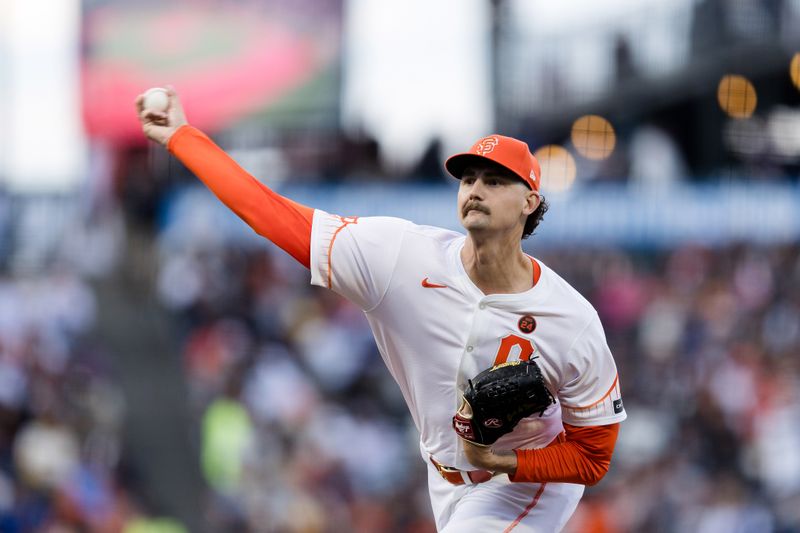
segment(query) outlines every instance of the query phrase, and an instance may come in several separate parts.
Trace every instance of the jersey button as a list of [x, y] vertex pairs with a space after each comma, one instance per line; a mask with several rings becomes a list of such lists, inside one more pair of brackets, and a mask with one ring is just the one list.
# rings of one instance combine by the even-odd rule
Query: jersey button
[[467, 346], [467, 350], [468, 352], [472, 352], [473, 350], [473, 346], [469, 345], [471, 346]]
[[479, 308], [482, 310], [486, 308], [486, 304], [485, 303], [481, 303], [480, 305], [479, 303]]

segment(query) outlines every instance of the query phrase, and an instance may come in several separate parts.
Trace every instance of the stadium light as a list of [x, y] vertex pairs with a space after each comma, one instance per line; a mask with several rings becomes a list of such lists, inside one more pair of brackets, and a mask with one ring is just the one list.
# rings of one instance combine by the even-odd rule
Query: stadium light
[[561, 146], [557, 145], [548, 145], [540, 148], [535, 151], [534, 155], [539, 161], [541, 168], [541, 183], [542, 191], [556, 193], [567, 191], [572, 187], [575, 181], [577, 173], [575, 160], [568, 150]]
[[757, 95], [753, 84], [745, 77], [738, 75], [726, 75], [721, 80], [718, 87], [717, 96], [719, 104], [722, 110], [731, 117], [739, 119], [752, 117], [757, 105]]
[[589, 159], [596, 160], [602, 160], [608, 157], [614, 150], [616, 143], [616, 137], [614, 129], [608, 120], [598, 115], [586, 115], [579, 118], [573, 123], [571, 133], [571, 140], [577, 151], [583, 156]]

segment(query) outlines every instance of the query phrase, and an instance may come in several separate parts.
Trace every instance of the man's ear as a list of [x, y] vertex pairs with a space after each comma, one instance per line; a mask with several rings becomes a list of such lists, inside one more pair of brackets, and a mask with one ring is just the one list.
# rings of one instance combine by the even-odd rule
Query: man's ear
[[538, 207], [541, 201], [541, 198], [535, 191], [529, 190], [526, 195], [526, 205], [524, 211], [523, 211], [525, 215], [529, 215], [533, 213]]

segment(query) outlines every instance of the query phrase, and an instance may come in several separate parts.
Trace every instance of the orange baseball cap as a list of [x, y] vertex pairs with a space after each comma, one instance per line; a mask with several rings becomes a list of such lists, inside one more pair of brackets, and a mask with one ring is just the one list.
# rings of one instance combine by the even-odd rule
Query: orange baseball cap
[[539, 192], [541, 173], [540, 166], [536, 158], [531, 154], [528, 146], [525, 142], [509, 137], [495, 134], [481, 138], [471, 147], [470, 151], [453, 155], [446, 160], [445, 165], [447, 171], [457, 179], [461, 179], [464, 169], [469, 165], [488, 160], [500, 165], [517, 176], [533, 190]]

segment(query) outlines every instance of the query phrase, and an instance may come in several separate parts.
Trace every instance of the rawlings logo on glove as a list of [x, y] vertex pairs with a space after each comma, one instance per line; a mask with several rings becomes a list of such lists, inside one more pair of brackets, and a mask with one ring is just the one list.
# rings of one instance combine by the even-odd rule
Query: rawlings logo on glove
[[547, 388], [541, 371], [534, 361], [514, 361], [497, 365], [481, 372], [473, 379], [468, 381], [469, 385], [463, 394], [461, 405], [453, 418], [453, 428], [460, 437], [476, 444], [487, 446], [491, 445], [507, 433], [511, 432], [520, 420], [537, 413], [541, 416], [549, 405], [555, 403], [553, 397]]

